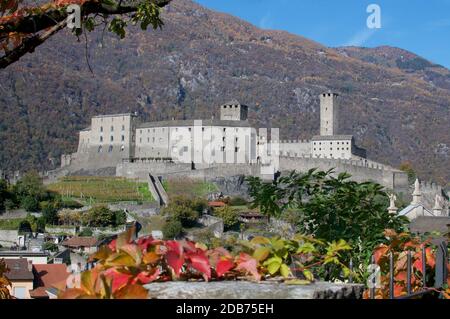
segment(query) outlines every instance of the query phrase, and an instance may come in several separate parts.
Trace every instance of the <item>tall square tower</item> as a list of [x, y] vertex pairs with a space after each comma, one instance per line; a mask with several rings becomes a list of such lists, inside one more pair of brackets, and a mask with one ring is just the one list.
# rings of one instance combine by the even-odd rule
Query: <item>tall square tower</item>
[[339, 134], [339, 124], [338, 115], [339, 111], [338, 98], [338, 94], [329, 92], [328, 93], [324, 93], [320, 95], [320, 136], [331, 136]]
[[230, 102], [225, 104], [220, 107], [220, 120], [245, 121], [248, 119], [248, 107], [244, 105], [241, 105], [238, 101], [234, 100]]

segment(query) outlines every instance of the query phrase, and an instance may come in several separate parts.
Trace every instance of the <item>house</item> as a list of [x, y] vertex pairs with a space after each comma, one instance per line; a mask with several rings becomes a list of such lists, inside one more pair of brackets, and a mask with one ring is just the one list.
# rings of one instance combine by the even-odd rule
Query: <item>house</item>
[[33, 265], [34, 285], [34, 289], [30, 291], [31, 298], [36, 299], [52, 299], [56, 298], [59, 291], [65, 289], [67, 285], [67, 280], [70, 274], [66, 265], [64, 264], [44, 264], [40, 265]]
[[0, 259], [6, 259], [4, 260], [10, 259], [25, 258], [30, 261], [34, 264], [47, 264], [49, 255], [47, 252], [38, 251], [38, 252], [34, 251], [24, 250], [10, 250], [6, 251], [0, 251]]
[[98, 240], [94, 237], [79, 237], [75, 236], [62, 242], [62, 246], [68, 248], [77, 252], [84, 252], [88, 254], [94, 253], [97, 251], [98, 245]]
[[6, 274], [11, 283], [11, 287], [8, 287], [11, 295], [19, 299], [30, 299], [30, 290], [33, 290], [33, 283], [34, 277], [32, 271], [32, 262], [27, 260], [26, 258], [17, 258], [15, 259], [11, 258], [9, 259], [5, 259], [5, 262], [9, 270]]

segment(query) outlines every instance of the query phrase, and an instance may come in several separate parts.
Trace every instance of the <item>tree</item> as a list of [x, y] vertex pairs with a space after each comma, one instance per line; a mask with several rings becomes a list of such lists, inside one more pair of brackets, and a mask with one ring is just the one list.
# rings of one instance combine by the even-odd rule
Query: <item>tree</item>
[[176, 238], [182, 233], [183, 229], [183, 227], [180, 221], [172, 219], [170, 219], [163, 227], [162, 229], [163, 235], [165, 239], [172, 239]]
[[58, 210], [60, 209], [59, 202], [41, 202], [41, 209], [45, 223], [53, 225], [58, 223], [59, 220], [58, 215]]
[[89, 237], [93, 236], [93, 232], [92, 229], [88, 228], [84, 228], [81, 232], [79, 232], [78, 236], [83, 237]]
[[7, 183], [5, 180], [0, 178], [0, 212], [4, 211], [5, 209], [5, 203], [8, 198]]
[[400, 231], [404, 228], [407, 222], [405, 218], [390, 214], [387, 210], [389, 200], [381, 185], [371, 182], [359, 183], [349, 180], [351, 176], [345, 173], [340, 174], [334, 178], [332, 170], [325, 172], [311, 170], [305, 174], [294, 172], [271, 183], [264, 183], [258, 178], [252, 177], [248, 178], [249, 184], [249, 191], [253, 199], [253, 205], [261, 207], [261, 212], [268, 216], [279, 217], [288, 209], [295, 209], [299, 215], [297, 227], [300, 232], [329, 241], [341, 239], [348, 241], [354, 246], [354, 252], [361, 258], [368, 259], [374, 247], [385, 241], [384, 230], [388, 228]]
[[109, 31], [118, 34], [122, 39], [125, 35], [125, 29], [128, 24], [138, 24], [145, 31], [150, 24], [154, 29], [162, 27], [163, 23], [160, 17], [160, 9], [172, 1], [169, 0], [58, 0], [47, 3], [37, 2], [24, 2], [20, 0], [0, 0], [0, 50], [4, 52], [0, 59], [0, 68], [4, 68], [17, 61], [25, 54], [33, 51], [40, 45], [59, 31], [67, 27], [69, 20], [68, 5], [79, 5], [81, 28], [73, 28], [75, 36], [79, 36], [83, 33], [92, 31], [95, 27], [103, 24]]
[[182, 196], [172, 198], [169, 205], [162, 210], [162, 214], [169, 216], [170, 219], [180, 221], [183, 227], [191, 227], [195, 226], [200, 215], [203, 211], [207, 204], [204, 200], [200, 199], [192, 199]]
[[42, 178], [35, 172], [31, 172], [26, 174], [13, 186], [12, 190], [21, 206], [28, 211], [37, 211], [39, 208], [39, 202], [50, 198], [50, 195], [45, 188], [43, 184]]
[[239, 215], [237, 211], [228, 206], [218, 208], [214, 209], [214, 215], [222, 219], [224, 224], [224, 228], [227, 230], [233, 229], [234, 227], [238, 225], [239, 221]]
[[86, 222], [88, 226], [95, 227], [102, 227], [115, 226], [115, 221], [116, 219], [115, 212], [111, 211], [108, 207], [100, 205], [101, 206], [95, 206], [88, 210], [85, 215], [85, 222]]
[[32, 233], [32, 228], [30, 222], [28, 220], [24, 219], [19, 224], [19, 229], [18, 227], [19, 234], [30, 233]]
[[118, 210], [120, 211], [115, 211], [114, 214], [115, 219], [114, 220], [114, 226], [124, 225], [126, 223], [127, 219], [126, 213], [122, 210]]

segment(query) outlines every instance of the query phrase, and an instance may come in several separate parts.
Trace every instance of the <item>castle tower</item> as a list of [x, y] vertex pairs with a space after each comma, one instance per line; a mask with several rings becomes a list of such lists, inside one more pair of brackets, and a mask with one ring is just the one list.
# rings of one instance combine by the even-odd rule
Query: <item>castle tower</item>
[[339, 126], [338, 117], [339, 106], [338, 105], [338, 94], [330, 92], [326, 93], [320, 94], [320, 136], [329, 136], [338, 135]]
[[244, 121], [248, 120], [248, 107], [244, 105], [241, 105], [238, 101], [234, 100], [227, 103], [225, 104], [220, 107], [220, 120]]

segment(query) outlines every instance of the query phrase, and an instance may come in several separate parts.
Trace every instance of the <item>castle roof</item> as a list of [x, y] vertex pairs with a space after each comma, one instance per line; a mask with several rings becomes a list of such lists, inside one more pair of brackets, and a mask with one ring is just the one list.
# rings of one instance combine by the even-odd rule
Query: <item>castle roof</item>
[[325, 140], [332, 140], [330, 141], [337, 140], [349, 140], [353, 139], [353, 135], [335, 135], [325, 136], [317, 135], [312, 138], [313, 142], [315, 139], [316, 141]]
[[195, 121], [202, 121], [202, 126], [206, 127], [207, 126], [230, 127], [251, 127], [250, 122], [246, 121], [219, 120], [214, 119], [210, 120], [175, 120], [167, 121], [149, 122], [143, 123], [137, 126], [137, 128], [144, 128], [167, 127], [193, 127]]

